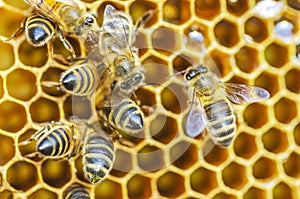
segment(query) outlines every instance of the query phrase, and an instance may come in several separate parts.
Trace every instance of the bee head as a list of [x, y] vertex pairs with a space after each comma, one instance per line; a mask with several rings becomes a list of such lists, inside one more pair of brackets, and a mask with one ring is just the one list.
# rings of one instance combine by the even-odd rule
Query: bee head
[[205, 73], [209, 72], [208, 71], [207, 67], [206, 67], [202, 65], [199, 66], [195, 68], [188, 69], [185, 75], [185, 79], [189, 81], [190, 80], [196, 77], [201, 74]]

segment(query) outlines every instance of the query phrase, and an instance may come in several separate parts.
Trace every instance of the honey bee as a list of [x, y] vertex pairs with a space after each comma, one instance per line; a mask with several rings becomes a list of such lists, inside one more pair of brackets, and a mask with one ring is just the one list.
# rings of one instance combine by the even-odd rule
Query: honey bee
[[[79, 140], [79, 132], [77, 132], [73, 125], [69, 126], [62, 122], [52, 122], [47, 124], [40, 130], [34, 133], [29, 139], [18, 144], [21, 145], [25, 145], [30, 143], [34, 140], [37, 140], [36, 146], [36, 150], [39, 155], [50, 158], [61, 158], [67, 156], [70, 158], [78, 153], [80, 143]], [[35, 153], [28, 155], [31, 156], [35, 155]]]
[[[205, 65], [199, 65], [201, 66], [188, 68], [184, 76], [184, 78], [199, 96], [199, 106], [192, 106], [188, 114], [187, 119], [186, 134], [195, 134], [197, 135], [206, 127], [211, 138], [214, 142], [224, 147], [228, 147], [231, 143], [235, 136], [236, 126], [236, 120], [230, 101], [237, 104], [242, 104], [248, 102], [258, 102], [267, 99], [270, 95], [265, 89], [253, 86], [242, 84], [227, 83], [221, 82], [218, 76], [214, 73]], [[188, 125], [193, 124], [195, 125], [188, 126]]]
[[73, 184], [67, 188], [67, 189], [64, 194], [64, 199], [90, 199], [90, 195], [88, 190], [83, 186], [79, 184], [75, 183]]

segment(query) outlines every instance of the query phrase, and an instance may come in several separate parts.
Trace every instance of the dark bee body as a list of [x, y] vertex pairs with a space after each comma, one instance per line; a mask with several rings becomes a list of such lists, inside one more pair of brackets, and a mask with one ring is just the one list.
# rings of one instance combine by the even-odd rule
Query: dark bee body
[[87, 189], [86, 188], [79, 184], [73, 184], [69, 187], [68, 187], [64, 194], [64, 199], [90, 199], [90, 195]]
[[112, 168], [115, 157], [115, 151], [113, 143], [105, 137], [101, 135], [97, 132], [94, 131], [87, 134], [87, 137], [83, 147], [83, 159], [82, 157], [83, 165], [83, 169], [86, 176], [90, 182], [94, 184], [99, 183], [104, 179], [106, 178]]

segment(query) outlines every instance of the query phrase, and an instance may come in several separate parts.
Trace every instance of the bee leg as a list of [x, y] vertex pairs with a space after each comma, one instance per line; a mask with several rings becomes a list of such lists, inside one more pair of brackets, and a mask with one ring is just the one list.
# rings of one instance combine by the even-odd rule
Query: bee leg
[[59, 38], [62, 42], [65, 47], [71, 54], [72, 58], [76, 58], [76, 54], [72, 46], [69, 42], [65, 37], [59, 28], [57, 30]]
[[24, 32], [25, 28], [24, 30], [24, 25], [22, 25], [22, 27], [17, 30], [11, 37], [3, 41], [5, 41], [6, 42], [18, 37], [20, 35]]
[[80, 145], [81, 147], [81, 143], [78, 138], [76, 134], [75, 135], [74, 125], [72, 125], [71, 128], [72, 135], [72, 139], [74, 142], [75, 143], [74, 146], [73, 150], [68, 154], [68, 159], [71, 159], [72, 156], [76, 156], [79, 152], [81, 148]]
[[26, 145], [30, 143], [34, 140], [38, 140], [38, 138], [42, 136], [45, 132], [45, 131], [49, 131], [51, 127], [49, 126], [51, 125], [46, 125], [45, 127], [40, 130], [36, 132], [28, 139], [19, 143], [18, 145], [21, 146]]
[[34, 158], [36, 155], [40, 158], [44, 157], [38, 152], [34, 152], [32, 153], [27, 154], [23, 157], [30, 158]]

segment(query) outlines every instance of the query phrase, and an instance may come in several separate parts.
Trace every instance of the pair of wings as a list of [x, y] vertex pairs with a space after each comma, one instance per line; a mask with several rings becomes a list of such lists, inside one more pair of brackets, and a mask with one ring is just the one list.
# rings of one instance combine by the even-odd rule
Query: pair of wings
[[[219, 82], [219, 86], [221, 86], [225, 90], [226, 96], [232, 103], [239, 104], [259, 102], [268, 99], [270, 95], [265, 89], [259, 87], [247, 85], [248, 84], [243, 84], [227, 83]], [[206, 126], [207, 122], [206, 115], [201, 105], [200, 101], [197, 98], [196, 101], [191, 103], [191, 107], [188, 113], [186, 121], [185, 130], [187, 135], [191, 137], [196, 137], [201, 134]]]

